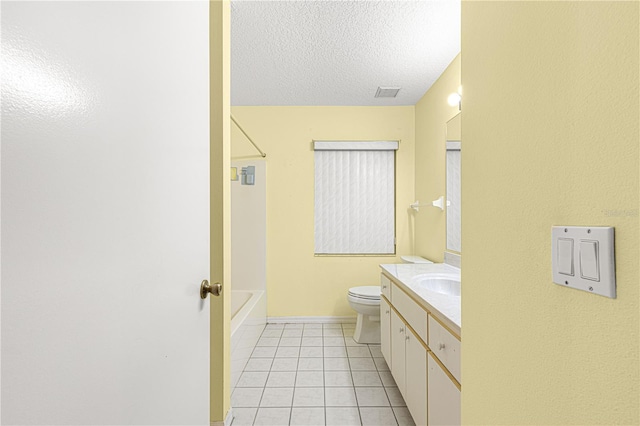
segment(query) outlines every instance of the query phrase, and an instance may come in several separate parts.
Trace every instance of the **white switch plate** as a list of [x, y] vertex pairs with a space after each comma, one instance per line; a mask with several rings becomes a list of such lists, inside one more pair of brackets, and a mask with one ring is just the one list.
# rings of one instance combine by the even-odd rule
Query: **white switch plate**
[[[616, 299], [614, 243], [614, 227], [593, 227], [553, 226], [552, 231], [552, 258], [553, 280], [556, 284], [589, 292]], [[566, 252], [566, 240], [572, 240], [572, 255], [573, 263], [572, 274], [561, 273], [561, 262], [567, 263]], [[581, 258], [581, 248], [593, 247], [593, 244], [580, 244], [596, 242], [597, 252], [595, 258], [595, 263], [585, 264], [580, 262], [592, 261], [593, 257], [591, 253], [587, 256], [585, 252]], [[583, 276], [594, 276], [593, 278], [583, 278]], [[560, 241], [562, 250], [558, 250]], [[565, 270], [571, 270], [565, 266]]]

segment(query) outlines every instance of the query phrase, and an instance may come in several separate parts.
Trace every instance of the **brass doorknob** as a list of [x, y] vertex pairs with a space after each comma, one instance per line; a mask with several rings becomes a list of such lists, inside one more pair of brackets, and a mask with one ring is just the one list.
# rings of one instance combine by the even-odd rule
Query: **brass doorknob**
[[215, 296], [220, 296], [222, 289], [222, 283], [214, 283], [213, 285], [209, 284], [208, 280], [203, 280], [201, 284], [200, 291], [200, 295], [201, 299], [206, 299], [209, 292]]

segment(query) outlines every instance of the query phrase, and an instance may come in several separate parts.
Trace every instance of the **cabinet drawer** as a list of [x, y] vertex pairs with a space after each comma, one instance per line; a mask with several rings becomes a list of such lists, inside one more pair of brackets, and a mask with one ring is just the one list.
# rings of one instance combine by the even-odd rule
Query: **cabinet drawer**
[[428, 346], [437, 358], [446, 366], [449, 371], [456, 379], [461, 384], [460, 356], [461, 346], [461, 342], [430, 315], [428, 319], [429, 329], [429, 335]]
[[403, 290], [399, 288], [396, 284], [392, 283], [392, 297], [391, 301], [393, 305], [424, 342], [427, 342], [427, 312], [407, 295]]
[[389, 300], [391, 300], [391, 281], [385, 276], [381, 274], [380, 283], [381, 281], [381, 293]]

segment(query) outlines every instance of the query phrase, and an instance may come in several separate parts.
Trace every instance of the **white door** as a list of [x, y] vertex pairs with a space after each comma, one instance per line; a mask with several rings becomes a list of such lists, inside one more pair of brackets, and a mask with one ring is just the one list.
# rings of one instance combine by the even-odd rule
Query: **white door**
[[158, 424], [209, 425], [210, 300], [200, 301], [198, 290], [201, 280], [209, 277], [209, 11], [207, 2], [2, 2], [1, 236], [2, 240], [2, 424]]

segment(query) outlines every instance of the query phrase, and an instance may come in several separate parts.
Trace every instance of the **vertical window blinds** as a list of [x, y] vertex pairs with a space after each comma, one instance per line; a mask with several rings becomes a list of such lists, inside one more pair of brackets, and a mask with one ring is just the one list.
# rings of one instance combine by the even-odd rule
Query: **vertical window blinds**
[[329, 141], [314, 141], [315, 169], [315, 254], [395, 254], [395, 152], [398, 148], [398, 141], [371, 141], [353, 142]]

